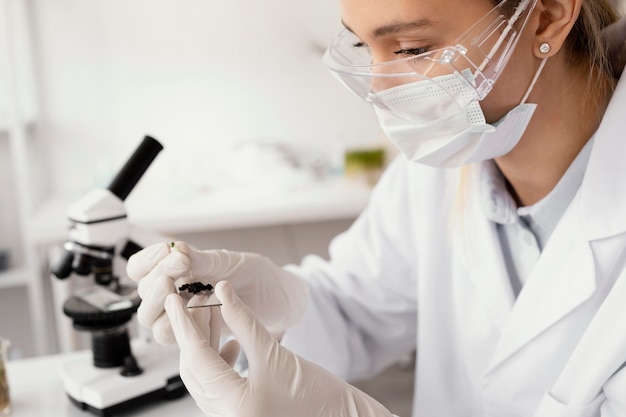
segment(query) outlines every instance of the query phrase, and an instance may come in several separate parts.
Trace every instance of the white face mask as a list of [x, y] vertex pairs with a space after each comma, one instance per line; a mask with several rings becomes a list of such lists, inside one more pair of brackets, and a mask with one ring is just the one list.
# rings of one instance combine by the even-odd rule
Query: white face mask
[[[537, 71], [520, 105], [509, 111], [505, 117], [493, 125], [487, 124], [481, 108], [477, 101], [473, 101], [463, 109], [458, 109], [446, 117], [440, 118], [442, 103], [449, 103], [449, 99], [444, 93], [432, 95], [432, 81], [421, 81], [392, 88], [382, 92], [388, 102], [406, 106], [419, 103], [421, 122], [405, 120], [388, 111], [374, 107], [383, 130], [390, 139], [409, 160], [437, 167], [459, 167], [463, 165], [495, 158], [505, 155], [515, 147], [523, 135], [537, 104], [525, 104], [525, 100], [532, 89], [546, 61], [544, 59]], [[468, 88], [466, 83], [458, 82], [459, 78], [453, 75], [448, 75], [435, 79], [439, 83], [449, 87], [456, 82], [459, 89]]]

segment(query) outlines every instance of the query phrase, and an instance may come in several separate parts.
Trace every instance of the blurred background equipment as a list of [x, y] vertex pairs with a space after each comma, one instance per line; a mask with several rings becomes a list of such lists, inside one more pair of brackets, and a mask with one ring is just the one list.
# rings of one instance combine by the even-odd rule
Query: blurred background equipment
[[7, 356], [9, 345], [9, 341], [1, 337], [0, 338], [0, 416], [3, 416], [9, 414], [11, 410], [11, 403], [10, 398], [9, 383], [7, 378], [7, 374], [5, 370], [5, 364], [7, 360]]

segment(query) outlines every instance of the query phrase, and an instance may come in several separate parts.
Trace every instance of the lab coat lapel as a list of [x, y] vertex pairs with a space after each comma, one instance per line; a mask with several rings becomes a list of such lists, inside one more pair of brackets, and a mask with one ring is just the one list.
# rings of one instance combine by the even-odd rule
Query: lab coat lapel
[[[625, 317], [626, 311], [626, 271], [621, 263], [620, 267], [622, 271], [605, 300], [601, 305], [560, 375], [551, 392], [567, 403], [589, 404], [602, 391], [602, 387], [611, 376], [624, 365], [624, 355], [626, 351], [626, 332], [621, 331], [620, 320], [615, 318]], [[594, 357], [600, 360], [589, 360]]]
[[490, 371], [513, 355], [540, 334], [584, 302], [594, 293], [596, 286], [593, 255], [589, 244], [584, 237], [581, 223], [577, 214], [576, 201], [567, 210], [519, 295], [506, 324], [489, 366]]

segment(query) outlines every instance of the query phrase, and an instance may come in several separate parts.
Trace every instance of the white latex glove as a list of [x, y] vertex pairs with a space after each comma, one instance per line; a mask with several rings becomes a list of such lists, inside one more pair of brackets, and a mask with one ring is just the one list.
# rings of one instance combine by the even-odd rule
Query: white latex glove
[[[304, 313], [308, 299], [308, 287], [300, 278], [276, 265], [266, 257], [251, 253], [231, 252], [224, 250], [197, 251], [185, 242], [176, 242], [173, 248], [169, 243], [160, 243], [150, 246], [135, 254], [128, 260], [127, 271], [130, 278], [138, 282], [138, 293], [142, 300], [137, 313], [138, 321], [144, 326], [152, 329], [155, 340], [162, 344], [175, 343], [169, 319], [164, 311], [164, 301], [169, 294], [178, 293], [177, 289], [184, 283], [196, 282], [209, 283], [214, 286], [218, 281], [225, 280], [230, 282], [244, 301], [254, 312], [262, 323], [272, 331], [278, 333], [283, 332], [297, 323]], [[191, 309], [198, 321], [207, 320], [209, 308]], [[207, 296], [196, 295], [189, 300], [189, 305], [199, 305], [208, 303]]]
[[[227, 282], [220, 282], [216, 288], [216, 295], [222, 303], [221, 312], [224, 324], [228, 326], [248, 357], [249, 373], [247, 378], [241, 377], [212, 347], [202, 330], [202, 326], [189, 313], [180, 296], [171, 295], [166, 298], [165, 307], [173, 327], [174, 333], [180, 349], [180, 375], [185, 385], [197, 404], [207, 416], [218, 417], [392, 417], [391, 413], [375, 400], [366, 394], [336, 377], [322, 368], [299, 357], [281, 345], [255, 317], [252, 312], [233, 291], [232, 286]], [[224, 356], [228, 356], [224, 351], [230, 350], [228, 345], [223, 351]]]

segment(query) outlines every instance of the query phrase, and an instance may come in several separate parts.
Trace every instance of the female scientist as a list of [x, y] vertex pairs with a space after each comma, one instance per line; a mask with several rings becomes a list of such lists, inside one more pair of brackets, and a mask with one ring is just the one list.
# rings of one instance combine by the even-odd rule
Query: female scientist
[[[179, 241], [173, 249], [165, 243], [149, 247], [129, 259], [128, 274], [138, 282], [142, 303], [137, 316], [162, 344], [176, 341], [181, 347], [180, 375], [200, 408], [209, 416], [268, 417], [392, 416], [380, 403], [343, 381], [371, 376], [416, 348], [417, 355], [414, 417], [498, 416], [571, 417], [626, 416], [626, 80], [618, 84], [611, 74], [600, 31], [616, 19], [606, 0], [445, 0], [341, 1], [344, 31], [333, 41], [324, 58], [327, 65], [346, 87], [373, 105], [383, 129], [404, 155], [390, 166], [372, 194], [371, 203], [350, 229], [332, 241], [329, 262], [310, 255], [299, 265], [280, 268], [258, 254], [196, 250]], [[188, 277], [215, 285], [221, 308], [188, 309], [175, 288]], [[245, 352], [249, 365], [246, 379], [231, 369], [239, 347], [233, 339], [218, 352], [221, 319]], [[203, 303], [198, 295], [188, 303]]]

